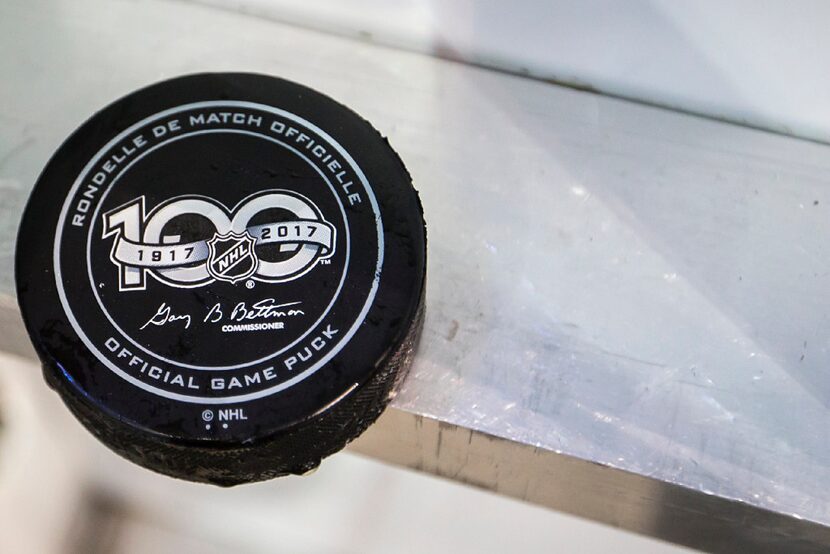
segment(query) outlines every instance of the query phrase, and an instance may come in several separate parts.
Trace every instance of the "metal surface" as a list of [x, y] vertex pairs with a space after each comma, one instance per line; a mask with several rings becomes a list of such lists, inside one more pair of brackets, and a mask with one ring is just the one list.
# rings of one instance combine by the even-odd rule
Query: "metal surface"
[[183, 73], [207, 70], [247, 70], [275, 74], [313, 86], [354, 108], [384, 132], [405, 161], [423, 198], [429, 233], [428, 316], [417, 361], [388, 414], [355, 445], [358, 450], [592, 518], [710, 550], [809, 551], [830, 547], [830, 315], [830, 147], [676, 114], [185, 3], [112, 1], [12, 2], [0, 4], [0, 222], [0, 289], [6, 298], [0, 347], [21, 351], [20, 329], [14, 312], [11, 264], [15, 227], [28, 191], [51, 152], [85, 117], [113, 99], [149, 82]]

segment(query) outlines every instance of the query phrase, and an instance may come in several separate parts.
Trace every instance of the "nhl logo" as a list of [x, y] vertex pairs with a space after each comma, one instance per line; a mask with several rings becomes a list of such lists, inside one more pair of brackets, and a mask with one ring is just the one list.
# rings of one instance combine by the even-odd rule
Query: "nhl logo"
[[216, 234], [207, 242], [209, 249], [209, 256], [207, 262], [207, 271], [214, 279], [235, 283], [254, 274], [258, 264], [258, 259], [254, 250], [255, 241], [247, 232], [237, 233], [230, 232], [223, 235]]

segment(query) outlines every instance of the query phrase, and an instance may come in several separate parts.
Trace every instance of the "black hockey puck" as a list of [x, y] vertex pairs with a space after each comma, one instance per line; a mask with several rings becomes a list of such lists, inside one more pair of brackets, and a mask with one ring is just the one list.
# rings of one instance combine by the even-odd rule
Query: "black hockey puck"
[[306, 472], [353, 439], [380, 415], [411, 358], [422, 322], [425, 275], [425, 231], [420, 203], [404, 165], [382, 136], [354, 112], [320, 93], [285, 80], [254, 74], [199, 74], [161, 82], [120, 99], [92, 117], [61, 146], [42, 173], [29, 200], [19, 232], [16, 254], [16, 279], [19, 304], [48, 381], [79, 420], [115, 452], [147, 468], [179, 478], [229, 485]]

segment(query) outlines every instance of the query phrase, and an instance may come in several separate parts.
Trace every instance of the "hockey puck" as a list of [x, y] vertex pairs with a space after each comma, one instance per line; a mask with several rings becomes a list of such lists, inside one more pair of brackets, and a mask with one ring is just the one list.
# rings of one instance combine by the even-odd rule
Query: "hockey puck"
[[360, 116], [326, 96], [293, 82], [255, 74], [198, 74], [158, 83], [126, 96], [94, 115], [63, 143], [44, 169], [26, 206], [16, 245], [16, 281], [19, 304], [30, 336], [41, 359], [45, 378], [85, 427], [118, 454], [149, 469], [183, 479], [229, 485], [307, 472], [363, 432], [382, 412], [411, 359], [423, 319], [426, 241], [421, 205], [404, 165], [385, 139]]

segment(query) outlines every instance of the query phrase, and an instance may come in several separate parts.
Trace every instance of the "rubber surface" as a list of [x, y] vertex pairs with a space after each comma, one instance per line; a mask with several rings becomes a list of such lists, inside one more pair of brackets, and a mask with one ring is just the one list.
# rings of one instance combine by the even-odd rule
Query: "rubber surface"
[[80, 421], [115, 452], [147, 468], [179, 478], [228, 485], [305, 472], [352, 440], [379, 416], [410, 363], [423, 320], [427, 237], [420, 202], [402, 162], [378, 131], [348, 108], [306, 87], [272, 77], [249, 74], [199, 74], [159, 83], [122, 98], [92, 117], [61, 146], [40, 175], [21, 222], [16, 254], [17, 299], [48, 381]]

